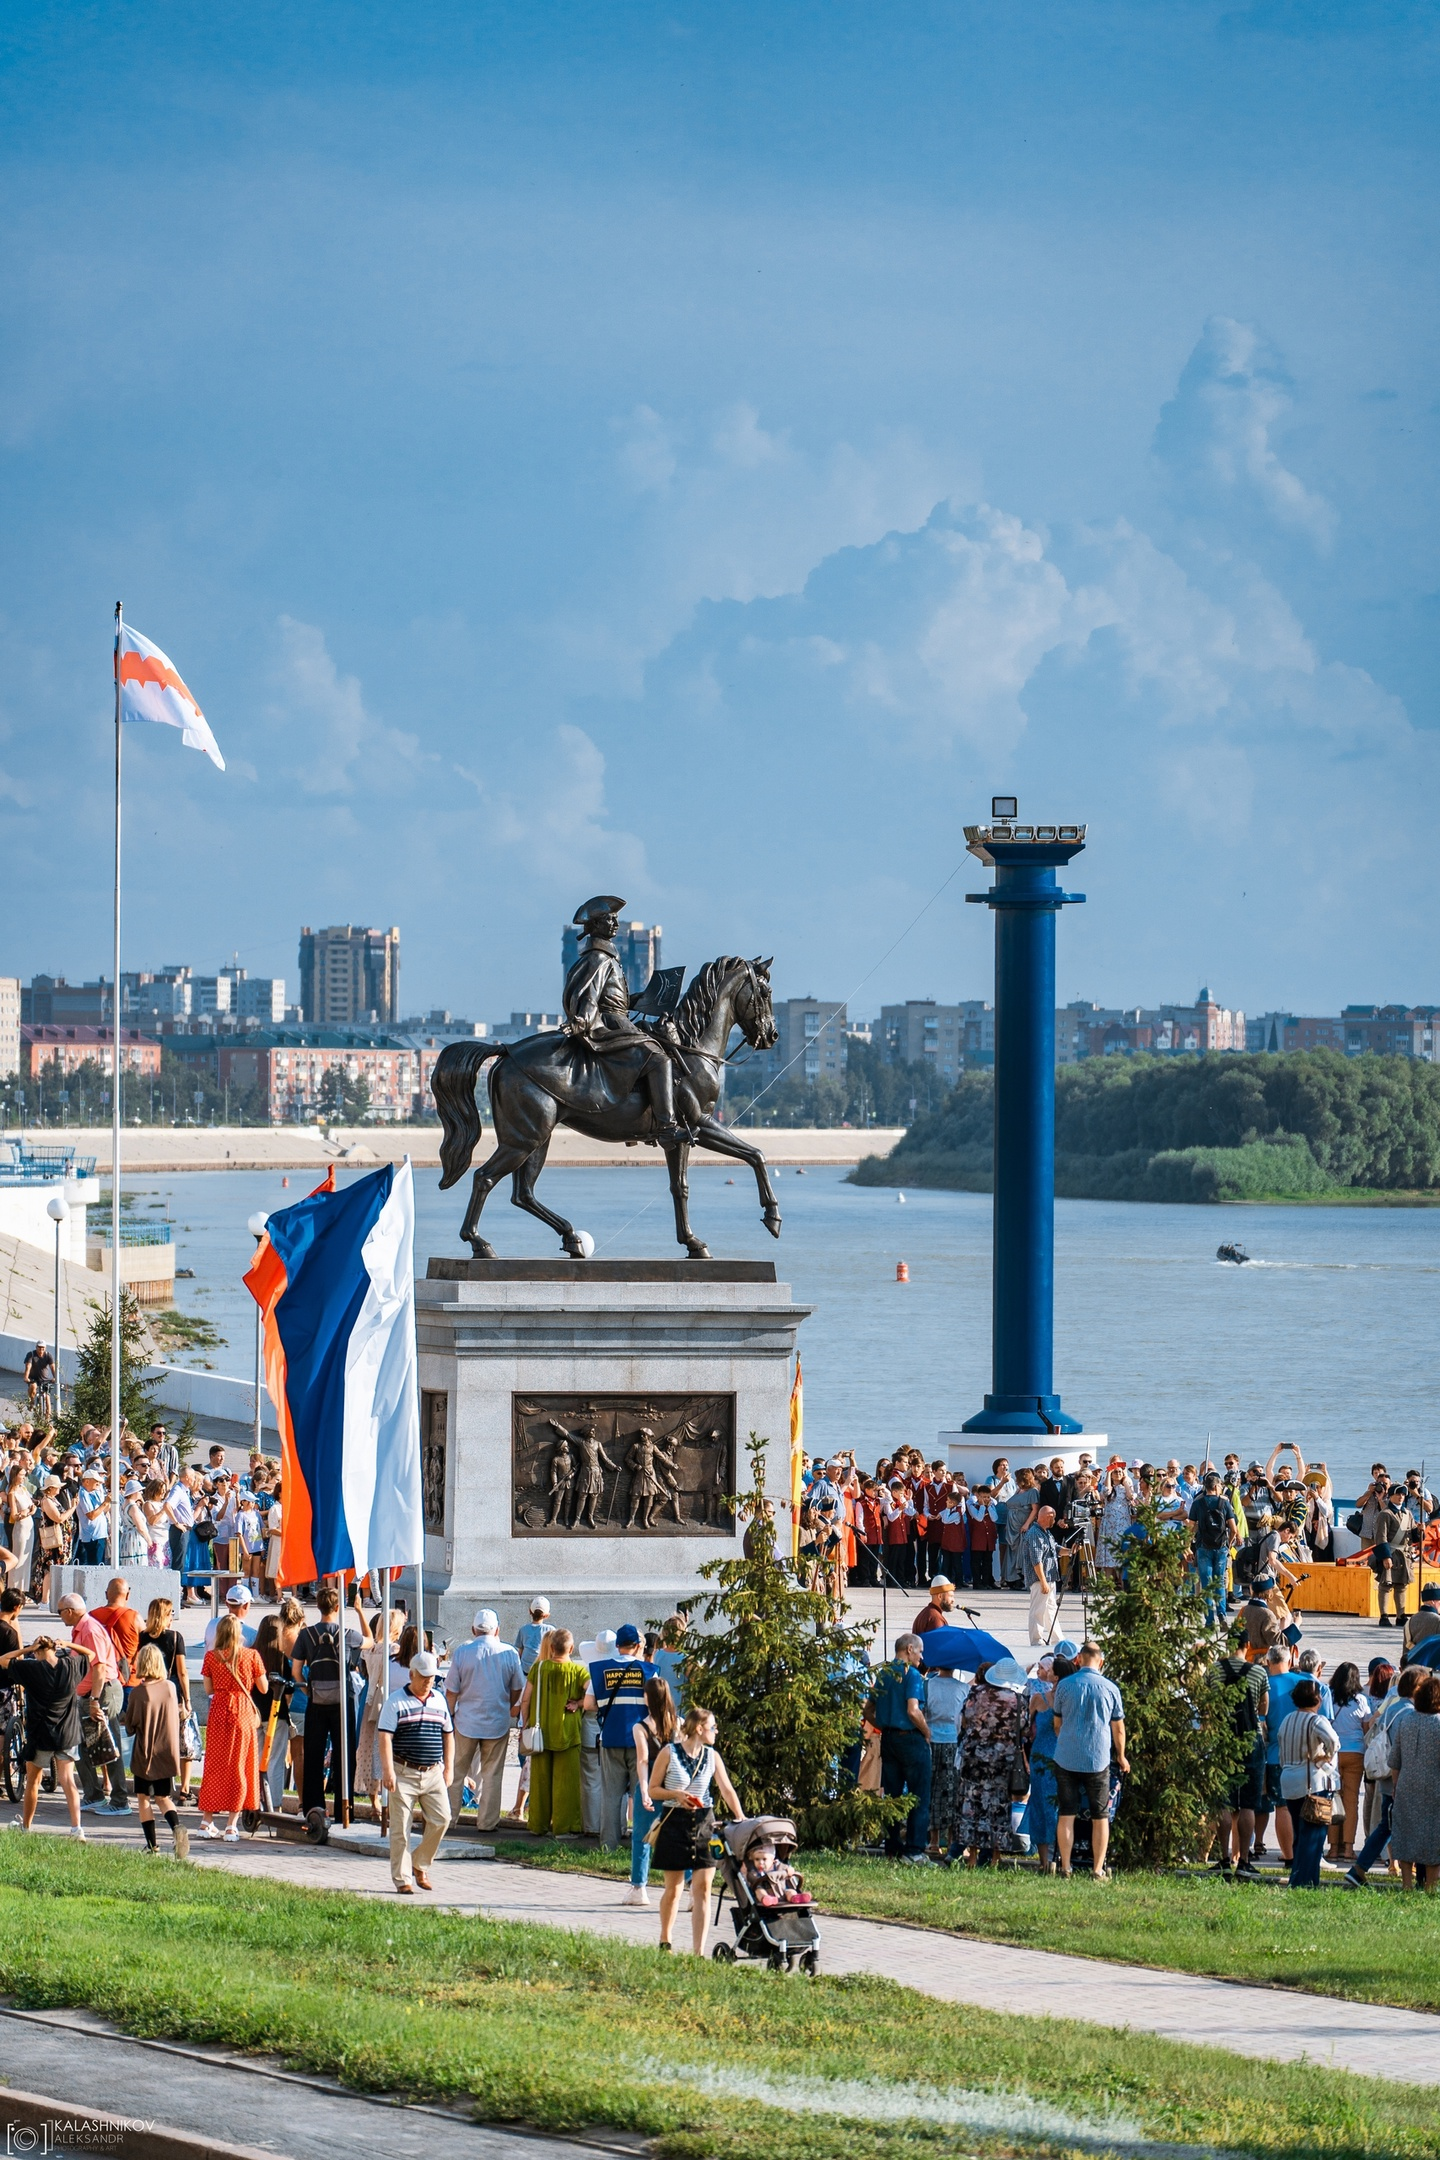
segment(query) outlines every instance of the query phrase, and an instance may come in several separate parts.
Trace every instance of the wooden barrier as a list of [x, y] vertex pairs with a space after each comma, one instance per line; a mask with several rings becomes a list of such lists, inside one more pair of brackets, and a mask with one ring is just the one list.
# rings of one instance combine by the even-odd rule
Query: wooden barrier
[[[1294, 1572], [1307, 1578], [1294, 1588], [1285, 1590], [1287, 1601], [1294, 1611], [1349, 1613], [1362, 1618], [1378, 1619], [1380, 1612], [1376, 1579], [1369, 1566], [1295, 1563]], [[1413, 1574], [1404, 1594], [1404, 1609], [1408, 1614], [1417, 1610], [1419, 1585]], [[1435, 1581], [1435, 1570], [1427, 1568], [1427, 1580]]]

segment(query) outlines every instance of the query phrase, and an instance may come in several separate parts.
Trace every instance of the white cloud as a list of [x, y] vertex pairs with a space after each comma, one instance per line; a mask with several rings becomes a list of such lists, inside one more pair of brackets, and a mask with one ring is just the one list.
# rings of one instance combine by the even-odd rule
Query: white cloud
[[[638, 889], [647, 879], [644, 846], [636, 836], [608, 824], [605, 791], [605, 757], [590, 736], [579, 727], [564, 724], [556, 730], [558, 757], [544, 761], [535, 784], [522, 800], [507, 795], [492, 802], [491, 837], [494, 845], [522, 853], [530, 873], [598, 888], [607, 882]], [[464, 773], [483, 792], [484, 784]]]
[[1292, 409], [1291, 385], [1279, 361], [1254, 328], [1219, 315], [1209, 320], [1183, 371], [1175, 397], [1162, 410], [1154, 450], [1181, 509], [1193, 515], [1218, 510], [1230, 520], [1250, 512], [1324, 550], [1333, 540], [1337, 518], [1331, 505], [1284, 464], [1271, 443], [1272, 432]]
[[318, 795], [384, 791], [412, 783], [425, 759], [418, 736], [388, 726], [368, 710], [358, 677], [340, 672], [320, 628], [283, 615], [279, 619], [279, 652], [272, 676], [275, 695], [270, 714], [283, 728], [299, 753], [293, 774], [304, 791]]

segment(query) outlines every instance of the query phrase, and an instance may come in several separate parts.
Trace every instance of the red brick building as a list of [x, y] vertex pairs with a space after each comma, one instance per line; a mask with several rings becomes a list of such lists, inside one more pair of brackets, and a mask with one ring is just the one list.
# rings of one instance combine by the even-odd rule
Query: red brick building
[[[113, 1039], [111, 1031], [88, 1024], [26, 1024], [21, 1027], [21, 1070], [32, 1076], [43, 1066], [58, 1065], [66, 1075], [74, 1072], [87, 1062], [95, 1063], [105, 1075], [113, 1071]], [[158, 1076], [161, 1070], [161, 1047], [158, 1041], [141, 1034], [138, 1030], [122, 1028], [120, 1046], [122, 1072], [134, 1075]]]
[[439, 1049], [417, 1049], [388, 1041], [360, 1043], [326, 1031], [301, 1028], [221, 1041], [217, 1047], [218, 1081], [236, 1097], [260, 1089], [263, 1116], [273, 1125], [314, 1120], [321, 1115], [321, 1090], [327, 1072], [336, 1071], [352, 1084], [364, 1082], [369, 1094], [369, 1116], [381, 1122], [402, 1121], [430, 1107], [429, 1080]]

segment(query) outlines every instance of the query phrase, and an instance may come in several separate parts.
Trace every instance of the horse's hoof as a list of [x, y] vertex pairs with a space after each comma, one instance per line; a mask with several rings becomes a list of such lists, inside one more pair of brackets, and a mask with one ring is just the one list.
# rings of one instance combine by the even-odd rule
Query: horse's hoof
[[762, 1220], [772, 1236], [778, 1239], [780, 1235], [782, 1219], [777, 1207], [764, 1210]]
[[583, 1261], [589, 1257], [584, 1244], [578, 1236], [571, 1238], [567, 1237], [563, 1241], [563, 1248], [568, 1257]]
[[472, 1258], [486, 1260], [494, 1260], [497, 1256], [492, 1246], [482, 1238], [473, 1238], [469, 1240]]
[[711, 1255], [707, 1246], [702, 1242], [697, 1240], [689, 1242], [687, 1249], [687, 1256], [693, 1259], [710, 1259]]

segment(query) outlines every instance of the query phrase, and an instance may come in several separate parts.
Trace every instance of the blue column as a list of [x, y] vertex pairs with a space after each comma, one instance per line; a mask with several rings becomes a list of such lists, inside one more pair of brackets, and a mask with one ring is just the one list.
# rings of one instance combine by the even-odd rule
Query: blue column
[[964, 1423], [965, 1432], [1039, 1436], [1081, 1431], [1079, 1423], [1064, 1413], [1053, 1383], [1053, 1310], [1055, 918], [1060, 908], [1085, 897], [1060, 891], [1054, 874], [1083, 847], [1083, 828], [966, 829], [972, 852], [997, 871], [992, 889], [966, 897], [996, 911], [992, 1387], [981, 1412]]

